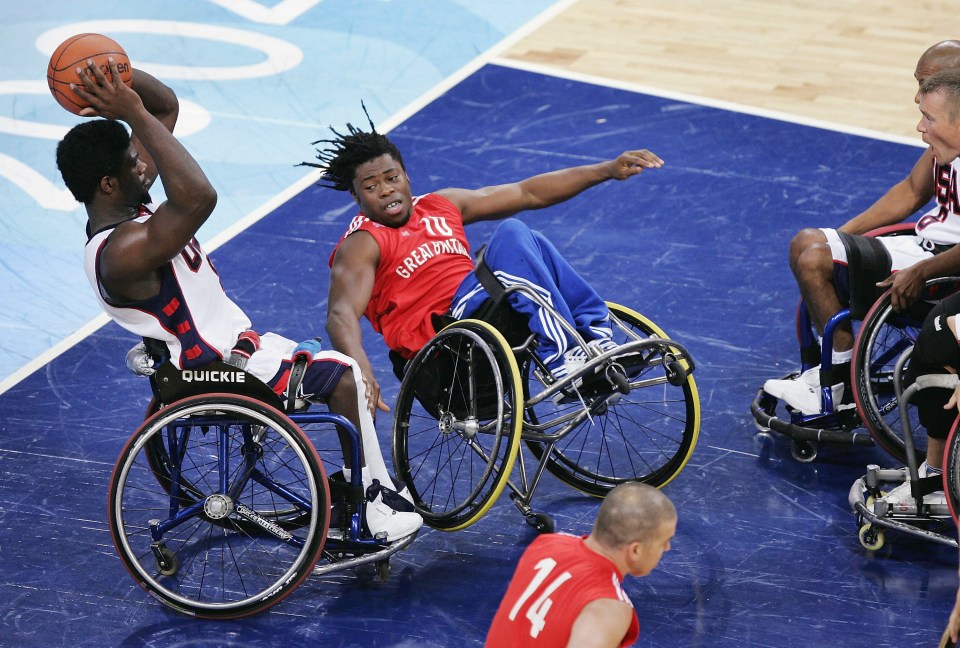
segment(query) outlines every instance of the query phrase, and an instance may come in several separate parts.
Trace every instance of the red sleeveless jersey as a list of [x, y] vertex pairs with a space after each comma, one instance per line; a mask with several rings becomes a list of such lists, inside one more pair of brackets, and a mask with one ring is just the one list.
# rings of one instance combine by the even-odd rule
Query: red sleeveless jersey
[[[530, 545], [521, 558], [487, 635], [485, 646], [489, 648], [502, 648], [551, 647], [568, 645], [572, 627], [584, 606], [597, 599], [610, 598], [633, 605], [621, 587], [622, 577], [612, 561], [588, 548], [581, 537], [559, 533], [539, 536]], [[629, 629], [619, 645], [623, 647], [632, 645], [639, 637], [639, 621], [634, 613]]]
[[[360, 214], [355, 217], [337, 247], [350, 235], [357, 231], [366, 231], [375, 238], [380, 250], [380, 259], [376, 272], [372, 294], [365, 315], [375, 330], [382, 334], [388, 347], [398, 352], [405, 358], [410, 358], [432, 338], [435, 333], [431, 318], [433, 314], [446, 314], [456, 291], [463, 279], [473, 270], [474, 264], [464, 231], [461, 212], [447, 199], [435, 194], [414, 197], [412, 216], [402, 227], [393, 228], [374, 222]], [[337, 248], [329, 259], [331, 267]]]

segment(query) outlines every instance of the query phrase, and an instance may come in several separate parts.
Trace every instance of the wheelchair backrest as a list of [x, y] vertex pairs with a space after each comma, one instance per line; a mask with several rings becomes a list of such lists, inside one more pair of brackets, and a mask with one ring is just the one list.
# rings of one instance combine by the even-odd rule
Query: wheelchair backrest
[[246, 396], [263, 402], [283, 411], [284, 404], [280, 397], [268, 386], [253, 375], [243, 370], [221, 361], [216, 361], [204, 366], [186, 369], [177, 368], [174, 364], [168, 361], [163, 363], [151, 378], [155, 393], [161, 403], [169, 404], [188, 397], [212, 393], [225, 393]]

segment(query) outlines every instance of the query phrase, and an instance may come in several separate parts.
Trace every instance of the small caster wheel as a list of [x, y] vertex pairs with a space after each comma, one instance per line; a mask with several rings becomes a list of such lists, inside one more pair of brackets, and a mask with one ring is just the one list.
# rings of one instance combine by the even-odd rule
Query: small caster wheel
[[885, 539], [885, 535], [883, 529], [875, 529], [872, 524], [864, 524], [859, 531], [859, 539], [862, 546], [868, 550], [875, 551], [883, 547]]
[[630, 394], [630, 383], [623, 369], [618, 365], [614, 364], [607, 368], [606, 373], [606, 377], [611, 384], [620, 394], [625, 395]]
[[179, 569], [179, 560], [176, 554], [161, 543], [157, 543], [151, 546], [153, 550], [158, 570], [163, 576], [172, 576], [176, 575]]
[[818, 445], [816, 442], [807, 440], [795, 440], [791, 447], [791, 456], [797, 461], [803, 463], [809, 463], [816, 459], [818, 452]]
[[528, 524], [534, 527], [539, 534], [553, 533], [555, 530], [555, 524], [553, 518], [549, 515], [545, 513], [538, 513], [536, 514], [525, 518]]
[[673, 356], [668, 354], [664, 359], [666, 367], [666, 376], [668, 381], [672, 386], [679, 387], [683, 385], [687, 377], [687, 373], [682, 364]]
[[390, 572], [389, 559], [384, 559], [386, 560], [377, 561], [374, 566], [375, 566], [375, 570], [376, 576], [380, 581], [384, 581], [388, 580]]

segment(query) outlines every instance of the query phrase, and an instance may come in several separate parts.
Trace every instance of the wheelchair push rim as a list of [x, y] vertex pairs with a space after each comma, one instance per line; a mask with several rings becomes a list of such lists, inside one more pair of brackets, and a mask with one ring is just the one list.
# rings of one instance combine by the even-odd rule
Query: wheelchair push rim
[[[672, 385], [666, 375], [668, 368], [665, 363], [654, 358], [629, 380], [634, 387], [627, 395], [609, 400], [599, 412], [583, 419], [572, 429], [566, 429], [550, 442], [526, 441], [528, 448], [540, 461], [547, 452], [546, 470], [562, 481], [585, 494], [602, 497], [619, 483], [637, 480], [660, 488], [673, 480], [688, 463], [698, 440], [701, 416], [698, 389], [691, 369], [692, 363], [681, 355], [677, 360], [687, 372], [680, 385]], [[654, 338], [669, 341], [669, 337], [662, 329], [640, 313], [618, 304], [608, 302], [616, 341], [620, 344], [638, 339]], [[529, 427], [543, 427], [553, 420], [562, 421], [568, 410], [583, 409], [583, 404], [575, 402], [560, 406], [547, 401], [535, 407], [527, 407], [526, 417]], [[527, 392], [540, 388], [528, 365], [525, 370]]]
[[[330, 498], [325, 474], [314, 447], [297, 426], [280, 411], [247, 397], [227, 394], [210, 394], [183, 399], [153, 413], [129, 439], [117, 461], [110, 482], [108, 518], [113, 542], [126, 569], [146, 591], [173, 609], [192, 616], [226, 619], [246, 616], [267, 609], [289, 595], [309, 575], [320, 556], [328, 531]], [[160, 438], [165, 445], [168, 464], [158, 473], [155, 451]], [[296, 508], [296, 524], [282, 524]]]
[[477, 320], [460, 320], [443, 329], [410, 362], [400, 388], [394, 420], [393, 461], [399, 477], [409, 488], [416, 508], [429, 526], [446, 531], [463, 529], [479, 520], [497, 500], [507, 483], [518, 451], [522, 419], [522, 392], [519, 371], [512, 351], [502, 335], [487, 323]]

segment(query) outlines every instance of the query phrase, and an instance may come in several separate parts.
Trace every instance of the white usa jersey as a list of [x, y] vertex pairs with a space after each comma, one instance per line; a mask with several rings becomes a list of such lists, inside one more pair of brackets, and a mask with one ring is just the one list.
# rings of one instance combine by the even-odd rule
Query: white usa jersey
[[953, 160], [950, 164], [938, 165], [935, 158], [933, 163], [934, 185], [934, 195], [937, 204], [919, 219], [916, 226], [916, 232], [924, 238], [936, 244], [943, 245], [952, 245], [960, 242], [960, 197], [958, 197], [958, 171], [960, 171], [960, 157]]
[[[119, 325], [138, 336], [158, 339], [167, 345], [173, 363], [182, 368], [201, 366], [228, 356], [240, 333], [249, 328], [251, 323], [245, 314], [226, 294], [222, 287], [219, 276], [195, 238], [172, 260], [159, 268], [161, 285], [159, 294], [147, 300], [132, 302], [119, 302], [106, 295], [99, 276], [99, 255], [114, 227], [93, 234], [87, 243], [84, 252], [84, 268], [88, 279], [103, 309]], [[153, 215], [145, 207], [135, 221], [144, 222]]]

